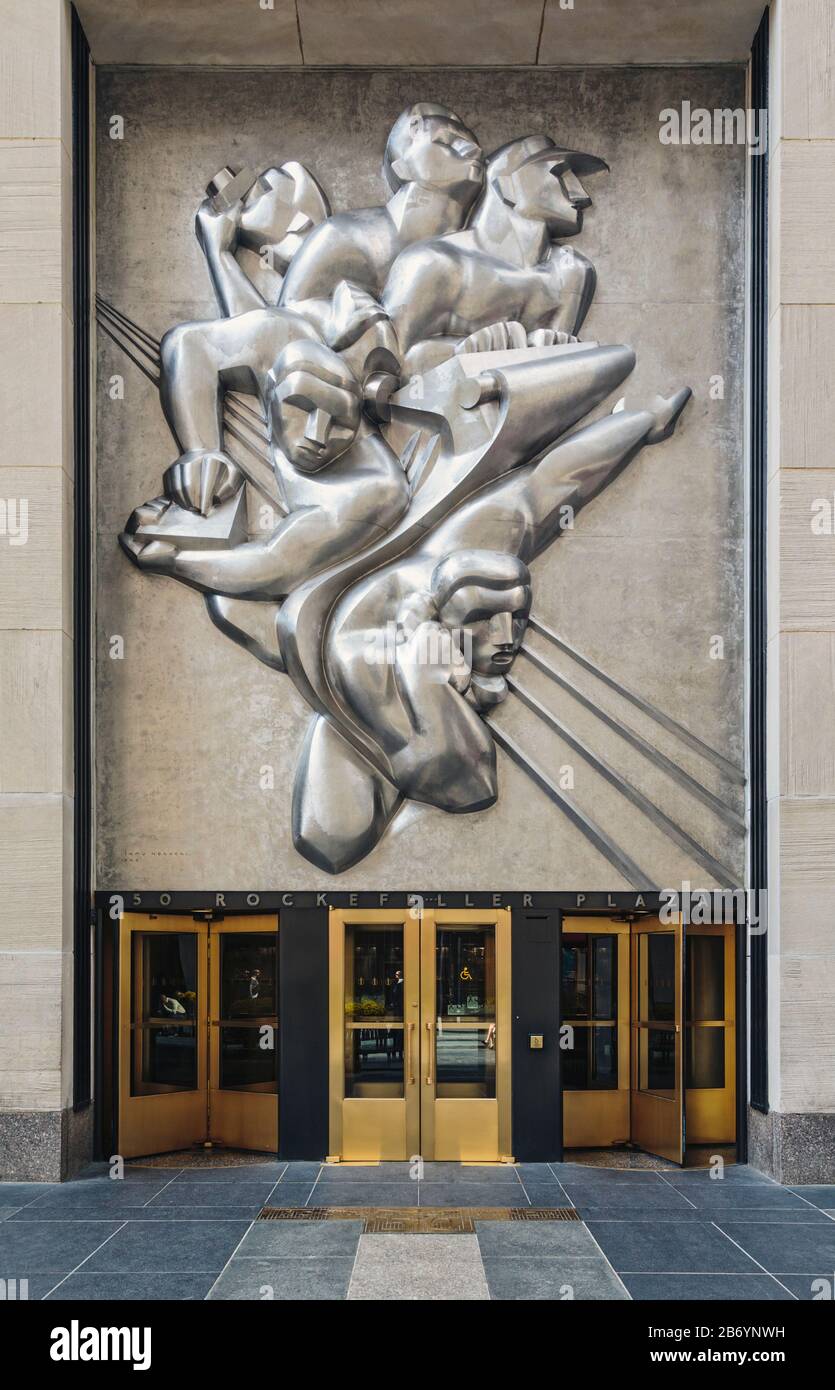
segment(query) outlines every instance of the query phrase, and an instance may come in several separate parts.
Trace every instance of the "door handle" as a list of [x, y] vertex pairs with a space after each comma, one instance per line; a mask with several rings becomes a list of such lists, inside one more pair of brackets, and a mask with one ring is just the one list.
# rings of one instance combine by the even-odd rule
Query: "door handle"
[[408, 1081], [411, 1086], [415, 1083], [414, 1066], [414, 1059], [413, 1036], [415, 1024], [411, 1021], [408, 1025], [407, 1040], [407, 1065]]
[[433, 1024], [427, 1021], [425, 1026], [427, 1031], [427, 1069], [426, 1084], [431, 1086], [433, 1082], [432, 1069], [433, 1043]]

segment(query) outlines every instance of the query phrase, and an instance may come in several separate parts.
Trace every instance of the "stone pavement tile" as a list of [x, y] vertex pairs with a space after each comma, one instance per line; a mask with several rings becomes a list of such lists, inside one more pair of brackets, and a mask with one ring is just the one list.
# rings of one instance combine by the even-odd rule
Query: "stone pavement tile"
[[516, 1165], [516, 1171], [521, 1181], [526, 1185], [529, 1181], [535, 1185], [552, 1183], [558, 1180], [551, 1166], [544, 1162], [529, 1162]]
[[220, 1212], [224, 1206], [247, 1205], [253, 1204], [259, 1207], [265, 1205], [276, 1184], [268, 1181], [259, 1183], [180, 1183], [172, 1184], [154, 1197], [151, 1206], [174, 1206], [194, 1205], [216, 1207]]
[[835, 1208], [835, 1185], [801, 1185], [789, 1187], [789, 1191], [811, 1203], [820, 1209], [827, 1210]]
[[[371, 1207], [416, 1207], [418, 1203], [417, 1185], [411, 1182], [383, 1183], [361, 1183], [351, 1184], [327, 1182], [323, 1180], [316, 1185], [311, 1194], [309, 1206], [332, 1206], [358, 1208]], [[275, 1193], [280, 1194], [281, 1184]]]
[[728, 1220], [744, 1223], [782, 1224], [786, 1223], [823, 1224], [828, 1220], [825, 1213], [810, 1207], [803, 1211], [793, 1208], [748, 1209], [736, 1208], [720, 1214], [713, 1210], [665, 1208], [645, 1209], [633, 1207], [610, 1208], [578, 1206], [577, 1210], [582, 1219], [597, 1223], [620, 1222], [672, 1222], [677, 1223], [698, 1222], [702, 1223], [715, 1221], [723, 1224]]
[[159, 1187], [151, 1184], [123, 1183], [104, 1179], [102, 1187], [92, 1182], [60, 1188], [44, 1196], [38, 1198], [24, 1209], [25, 1215], [39, 1219], [47, 1216], [75, 1219], [76, 1213], [89, 1214], [95, 1210], [101, 1219], [116, 1214], [131, 1213], [146, 1206], [160, 1191]]
[[666, 1182], [685, 1188], [691, 1185], [698, 1186], [705, 1184], [711, 1186], [735, 1183], [762, 1185], [774, 1187], [780, 1186], [774, 1179], [747, 1165], [726, 1164], [722, 1170], [723, 1176], [719, 1178], [711, 1177], [711, 1168], [673, 1169], [666, 1169], [658, 1174]]
[[791, 1301], [791, 1294], [769, 1275], [761, 1274], [624, 1274], [622, 1278], [633, 1300], [664, 1301]]
[[201, 1301], [205, 1299], [216, 1278], [216, 1273], [120, 1273], [117, 1279], [111, 1273], [89, 1273], [85, 1265], [48, 1294], [47, 1301]]
[[521, 1222], [476, 1220], [475, 1226], [482, 1258], [519, 1257], [561, 1258], [570, 1255], [600, 1259], [600, 1248], [583, 1222]]
[[690, 1187], [686, 1188], [686, 1196], [697, 1208], [713, 1217], [717, 1213], [729, 1213], [735, 1210], [792, 1210], [801, 1212], [811, 1208], [793, 1193], [779, 1186], [742, 1183], [725, 1186], [720, 1182], [714, 1182], [708, 1187], [700, 1187], [697, 1191]]
[[529, 1203], [525, 1190], [520, 1183], [501, 1182], [494, 1184], [481, 1181], [472, 1183], [454, 1182], [420, 1183], [420, 1206], [477, 1207], [527, 1207]]
[[111, 1178], [111, 1165], [105, 1162], [98, 1162], [89, 1165], [68, 1182], [60, 1185], [61, 1190], [73, 1189], [84, 1183], [101, 1184], [106, 1181], [114, 1185], [121, 1183], [153, 1183], [161, 1187], [176, 1178], [183, 1170], [176, 1168], [167, 1169], [156, 1166], [136, 1166], [132, 1164], [125, 1164], [121, 1178]]
[[[590, 1219], [588, 1223], [591, 1232], [616, 1270], [620, 1272], [688, 1273], [749, 1273], [762, 1272], [751, 1259], [719, 1230], [708, 1222], [637, 1222], [623, 1221], [601, 1222]], [[783, 1229], [779, 1227], [767, 1227], [768, 1231]]]
[[23, 1222], [8, 1220], [0, 1228], [0, 1278], [9, 1279], [27, 1274], [56, 1272], [60, 1275], [66, 1274], [82, 1261], [119, 1229], [119, 1221], [73, 1221]]
[[354, 1258], [333, 1257], [324, 1259], [296, 1258], [261, 1259], [232, 1259], [209, 1293], [209, 1300], [304, 1301], [345, 1300], [354, 1264]]
[[557, 1179], [564, 1184], [568, 1181], [578, 1184], [604, 1183], [619, 1187], [638, 1186], [657, 1187], [661, 1181], [658, 1173], [651, 1170], [635, 1170], [600, 1168], [594, 1166], [571, 1163], [552, 1162], [549, 1166]]
[[776, 1273], [818, 1274], [832, 1279], [835, 1271], [835, 1222], [819, 1223], [737, 1223], [730, 1217], [723, 1217], [716, 1222], [726, 1234], [740, 1245], [769, 1272]]
[[184, 1170], [175, 1175], [175, 1185], [183, 1182], [206, 1184], [230, 1183], [234, 1184], [267, 1183], [276, 1183], [284, 1174], [288, 1165], [284, 1162], [266, 1162], [262, 1164], [239, 1165], [213, 1169], [198, 1169]]
[[487, 1300], [489, 1296], [476, 1235], [386, 1234], [361, 1236], [348, 1296], [349, 1300], [380, 1301], [468, 1301]]
[[317, 1190], [311, 1181], [289, 1183], [281, 1182], [272, 1189], [266, 1202], [262, 1204], [270, 1207], [285, 1208], [303, 1207], [308, 1204], [308, 1198]]
[[640, 1183], [626, 1185], [592, 1182], [579, 1184], [567, 1179], [561, 1179], [562, 1186], [575, 1206], [590, 1209], [595, 1207], [655, 1209], [659, 1208], [688, 1209], [695, 1205], [674, 1188], [662, 1183], [652, 1184]]
[[327, 1166], [315, 1161], [291, 1161], [287, 1165], [280, 1181], [287, 1183], [293, 1183], [308, 1182], [312, 1185], [320, 1175], [324, 1177], [333, 1172], [338, 1165]]
[[[214, 1221], [189, 1221], [167, 1222], [130, 1221], [115, 1236], [93, 1255], [85, 1267], [88, 1271], [185, 1272], [219, 1272], [231, 1256], [248, 1228], [247, 1222], [218, 1219]], [[33, 1230], [32, 1224], [18, 1229]], [[45, 1225], [39, 1229], [50, 1229]]]
[[[537, 1208], [572, 1208], [574, 1204], [563, 1188], [561, 1184], [556, 1181], [550, 1184], [534, 1184], [527, 1181], [523, 1186], [530, 1205]], [[523, 1202], [518, 1205], [528, 1205]]]
[[[168, 1223], [180, 1221], [198, 1221], [215, 1223], [219, 1220], [228, 1221], [243, 1221], [246, 1225], [255, 1220], [262, 1208], [258, 1202], [240, 1206], [225, 1206], [221, 1209], [215, 1206], [157, 1206], [151, 1205], [139, 1208], [127, 1208], [120, 1212], [118, 1220], [134, 1223]], [[111, 1225], [114, 1219], [113, 1214], [104, 1213], [94, 1204], [74, 1207], [70, 1216], [65, 1212], [58, 1215], [31, 1207], [24, 1209], [9, 1219], [13, 1224], [38, 1222], [43, 1223], [71, 1220], [98, 1221], [109, 1220]]]
[[555, 1259], [537, 1256], [528, 1259], [493, 1257], [484, 1259], [484, 1266], [491, 1299], [504, 1301], [553, 1300], [628, 1300], [628, 1295], [607, 1261], [601, 1257], [594, 1260], [567, 1256]]
[[363, 1220], [290, 1221], [257, 1221], [248, 1232], [238, 1249], [235, 1258], [325, 1258], [335, 1256], [354, 1257], [363, 1226]]
[[417, 1179], [412, 1177], [413, 1165], [408, 1162], [386, 1162], [381, 1164], [371, 1165], [337, 1164], [326, 1165], [321, 1169], [320, 1180], [327, 1183], [333, 1182], [386, 1184], [392, 1182], [414, 1181], [417, 1186]]
[[425, 1164], [422, 1182], [431, 1185], [438, 1183], [449, 1184], [455, 1182], [471, 1185], [479, 1183], [497, 1185], [520, 1186], [519, 1178], [516, 1167], [508, 1164], [481, 1165], [450, 1162], [433, 1162]]
[[779, 1275], [780, 1282], [788, 1288], [798, 1301], [826, 1301], [831, 1302], [835, 1293], [835, 1272], [816, 1275], [784, 1274]]
[[19, 1207], [55, 1191], [60, 1190], [61, 1184], [0, 1182], [0, 1204]]

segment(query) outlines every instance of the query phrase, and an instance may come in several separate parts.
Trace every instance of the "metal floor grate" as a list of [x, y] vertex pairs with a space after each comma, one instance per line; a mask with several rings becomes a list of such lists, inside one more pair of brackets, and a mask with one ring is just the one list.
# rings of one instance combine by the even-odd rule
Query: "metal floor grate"
[[338, 1207], [284, 1208], [264, 1207], [257, 1220], [321, 1221], [326, 1220], [363, 1220], [363, 1234], [397, 1233], [402, 1234], [473, 1234], [475, 1221], [564, 1221], [581, 1220], [574, 1208], [512, 1208], [494, 1207], [472, 1208], [443, 1207], [403, 1208], [362, 1208]]

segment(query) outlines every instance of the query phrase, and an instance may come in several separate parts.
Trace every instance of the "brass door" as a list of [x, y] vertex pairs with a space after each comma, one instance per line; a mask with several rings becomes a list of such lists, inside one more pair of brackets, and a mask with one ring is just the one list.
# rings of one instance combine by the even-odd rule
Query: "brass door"
[[221, 921], [209, 925], [209, 1076], [207, 1138], [226, 1147], [276, 1152], [278, 1136], [278, 1022], [277, 1011], [278, 963], [276, 922], [274, 916]]
[[733, 924], [686, 927], [685, 938], [685, 1055], [684, 1060], [685, 1082], [686, 1136], [688, 1145], [734, 1144], [736, 1137], [735, 933]]
[[680, 920], [669, 924], [654, 920], [633, 924], [631, 939], [632, 969], [631, 1141], [651, 1153], [681, 1165], [684, 1156], [683, 1017], [683, 971], [684, 931]]
[[630, 928], [627, 922], [565, 917], [562, 924], [560, 1002], [563, 1091], [563, 1135], [566, 1148], [613, 1147], [630, 1141]]
[[207, 1143], [275, 1152], [277, 1148], [277, 952], [276, 919], [267, 917], [210, 923], [186, 917], [129, 915], [122, 919], [120, 940], [119, 1071], [119, 1152], [125, 1157], [149, 1155]]
[[507, 910], [366, 911], [330, 911], [330, 1156], [355, 1161], [411, 1158], [495, 1161], [510, 1155], [510, 916]]

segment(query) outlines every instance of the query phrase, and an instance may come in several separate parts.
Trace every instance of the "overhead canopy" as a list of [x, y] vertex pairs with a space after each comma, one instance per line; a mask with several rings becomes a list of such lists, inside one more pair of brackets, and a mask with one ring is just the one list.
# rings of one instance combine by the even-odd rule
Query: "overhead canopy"
[[421, 66], [664, 64], [745, 61], [766, 0], [575, 0], [571, 9], [568, 0], [375, 0], [175, 0], [75, 0], [96, 62], [101, 64], [293, 66]]

